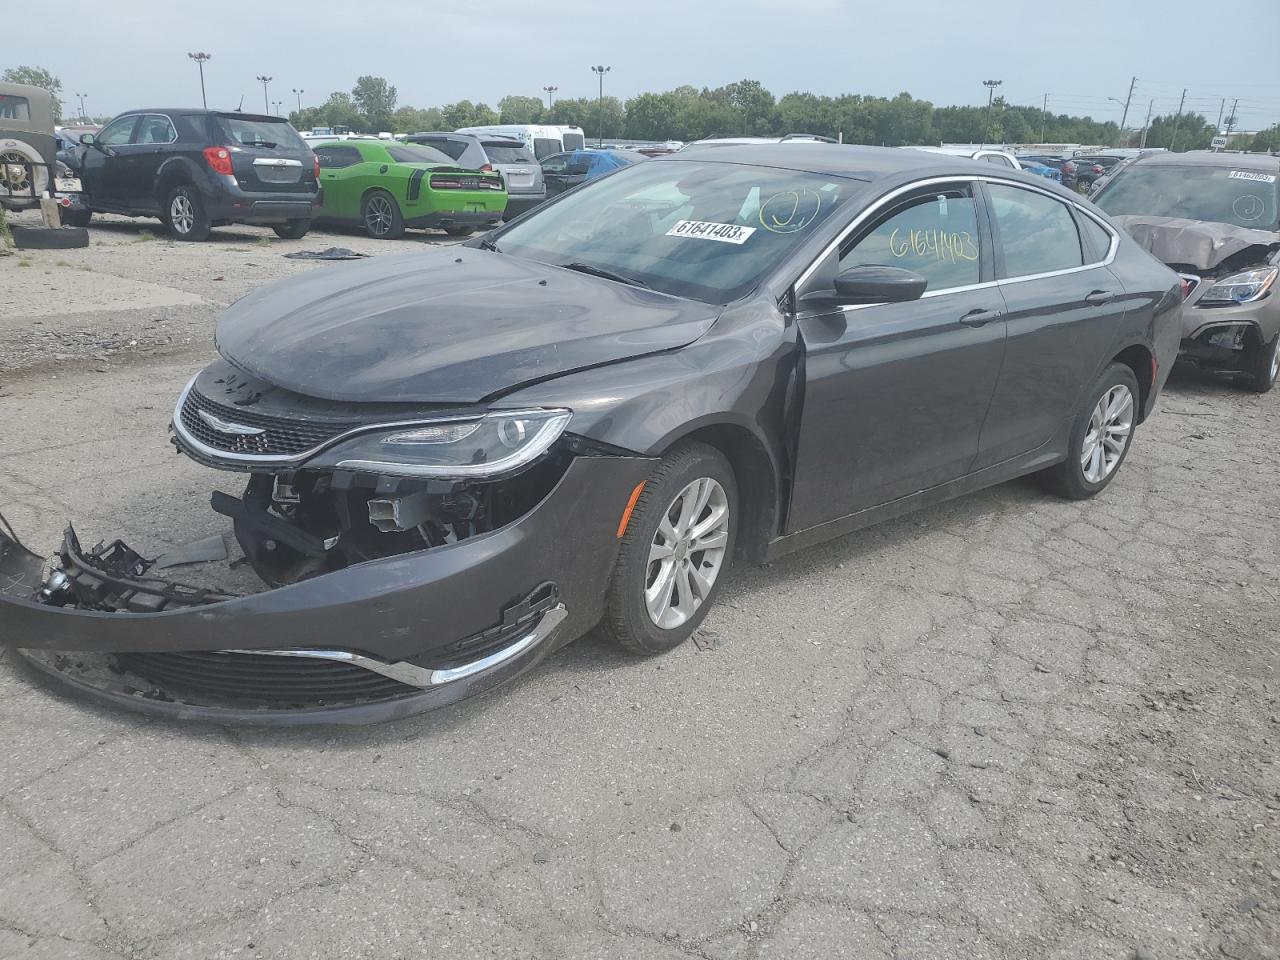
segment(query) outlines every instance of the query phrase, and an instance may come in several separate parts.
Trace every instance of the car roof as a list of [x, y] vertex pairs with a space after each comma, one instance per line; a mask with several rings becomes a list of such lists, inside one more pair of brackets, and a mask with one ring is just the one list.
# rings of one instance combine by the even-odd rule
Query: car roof
[[1179, 153], [1154, 153], [1142, 156], [1135, 161], [1145, 167], [1151, 165], [1196, 165], [1235, 169], [1252, 168], [1271, 173], [1280, 173], [1280, 157], [1257, 153], [1222, 153], [1204, 150]]
[[409, 137], [436, 136], [453, 137], [504, 145], [525, 146], [524, 141], [512, 136], [501, 134], [494, 134], [472, 133], [452, 131], [420, 131], [408, 135]]
[[[1009, 175], [1016, 179], [1025, 175], [1012, 168], [994, 166], [986, 161], [935, 151], [819, 143], [798, 143], [793, 141], [783, 144], [723, 145], [704, 149], [693, 143], [675, 154], [652, 158], [655, 163], [680, 162], [696, 159], [757, 165], [870, 181], [903, 174], [970, 175], [979, 173]], [[1026, 176], [1026, 182], [1034, 183], [1045, 179]]]

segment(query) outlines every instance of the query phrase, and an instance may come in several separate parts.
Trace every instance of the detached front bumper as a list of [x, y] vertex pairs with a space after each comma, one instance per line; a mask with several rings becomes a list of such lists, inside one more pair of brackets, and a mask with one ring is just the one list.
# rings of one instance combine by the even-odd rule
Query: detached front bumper
[[[0, 645], [19, 648], [38, 670], [96, 698], [143, 711], [184, 718], [263, 723], [364, 723], [407, 715], [461, 699], [514, 677], [598, 622], [618, 547], [615, 531], [632, 489], [649, 475], [655, 462], [645, 457], [575, 457], [552, 491], [528, 513], [504, 527], [457, 543], [366, 562], [258, 594], [152, 612], [106, 612], [48, 605], [34, 598], [43, 578], [43, 561], [0, 533]], [[199, 681], [199, 657], [229, 653], [250, 658], [236, 663], [252, 686], [284, 660], [329, 660], [400, 684], [374, 686], [371, 701], [348, 694], [355, 686], [339, 684], [332, 698], [311, 682], [296, 703], [256, 703], [226, 695], [210, 697], [176, 696], [164, 684], [148, 686], [129, 679], [131, 668], [161, 654], [190, 654], [166, 661], [166, 668], [192, 670], [192, 681]], [[81, 653], [114, 655], [108, 672], [89, 670]], [[225, 658], [207, 663], [230, 667]]]

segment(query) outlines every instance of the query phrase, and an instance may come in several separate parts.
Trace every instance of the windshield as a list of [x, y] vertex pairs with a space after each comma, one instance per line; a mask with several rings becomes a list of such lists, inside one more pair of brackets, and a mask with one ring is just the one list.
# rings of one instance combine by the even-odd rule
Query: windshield
[[421, 144], [401, 144], [387, 147], [387, 150], [393, 161], [400, 163], [425, 163], [455, 165], [455, 161], [440, 150]]
[[723, 305], [746, 294], [860, 187], [859, 181], [781, 169], [703, 161], [661, 161], [630, 166], [530, 215], [497, 238], [500, 251], [559, 265], [576, 263], [630, 277], [657, 291]]
[[220, 116], [218, 119], [224, 133], [236, 144], [252, 147], [286, 147], [299, 150], [307, 150], [306, 145], [289, 123], [283, 120], [252, 119], [230, 116]]
[[1148, 165], [1136, 164], [1118, 173], [1110, 184], [1093, 199], [1108, 214], [1165, 217], [1225, 223], [1243, 227], [1268, 230], [1277, 229], [1278, 178], [1275, 174], [1249, 170], [1195, 165], [1155, 164]]

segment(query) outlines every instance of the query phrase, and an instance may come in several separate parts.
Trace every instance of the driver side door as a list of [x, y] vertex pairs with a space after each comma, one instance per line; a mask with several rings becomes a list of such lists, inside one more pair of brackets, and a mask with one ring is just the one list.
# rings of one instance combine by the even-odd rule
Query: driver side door
[[[854, 514], [966, 475], [977, 456], [981, 430], [1002, 365], [1005, 346], [1004, 306], [994, 276], [986, 213], [973, 183], [957, 179], [899, 191], [822, 258], [796, 288], [797, 322], [804, 352], [804, 392], [797, 443], [795, 477], [788, 527], [790, 533]], [[835, 302], [834, 277], [844, 269], [870, 265], [901, 267], [923, 276], [929, 282], [921, 299], [895, 303], [840, 305]]]
[[120, 149], [130, 143], [139, 119], [138, 114], [115, 119], [95, 137], [95, 142], [85, 148], [81, 172], [82, 187], [89, 198], [94, 209], [124, 210], [127, 206], [124, 181], [127, 157], [121, 156]]

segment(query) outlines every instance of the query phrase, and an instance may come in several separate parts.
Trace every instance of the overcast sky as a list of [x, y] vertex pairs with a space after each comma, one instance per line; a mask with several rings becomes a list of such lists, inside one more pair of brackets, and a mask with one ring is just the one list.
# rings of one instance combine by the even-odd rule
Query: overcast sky
[[270, 75], [270, 99], [296, 105], [292, 88], [304, 88], [303, 105], [316, 104], [365, 73], [385, 76], [398, 90], [400, 105], [433, 106], [465, 98], [494, 104], [507, 93], [543, 96], [542, 86], [555, 84], [559, 97], [594, 96], [598, 88], [590, 64], [610, 64], [604, 91], [620, 97], [687, 84], [713, 87], [744, 78], [757, 79], [778, 96], [790, 91], [892, 95], [903, 90], [938, 104], [985, 103], [984, 79], [1003, 79], [999, 92], [1012, 102], [1039, 105], [1047, 92], [1051, 110], [1120, 121], [1121, 105], [1134, 72], [1139, 76], [1128, 123], [1140, 126], [1152, 97], [1156, 114], [1175, 111], [1182, 87], [1188, 88], [1187, 107], [1216, 120], [1221, 98], [1240, 98], [1240, 127], [1254, 129], [1280, 120], [1280, 75], [1275, 44], [1280, 31], [1280, 0], [1238, 0], [1216, 6], [1203, 0], [976, 0], [972, 2], [840, 0], [485, 0], [438, 2], [403, 0], [63, 0], [31, 7], [39, 16], [7, 16], [0, 65], [44, 65], [63, 81], [68, 114], [77, 111], [75, 92], [86, 93], [88, 112], [106, 114], [144, 106], [199, 105], [199, 82], [189, 51], [210, 52], [205, 76], [211, 106], [261, 108], [264, 92], [254, 76]]

